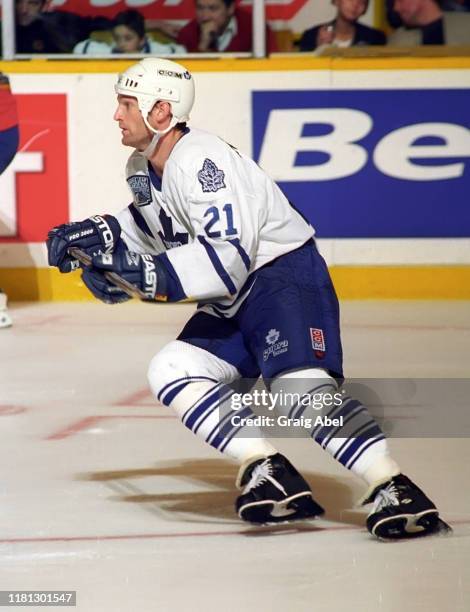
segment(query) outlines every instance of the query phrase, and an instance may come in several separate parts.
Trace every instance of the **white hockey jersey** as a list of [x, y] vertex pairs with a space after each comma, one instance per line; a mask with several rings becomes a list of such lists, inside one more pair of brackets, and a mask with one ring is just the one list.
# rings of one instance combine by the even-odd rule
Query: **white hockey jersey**
[[248, 294], [255, 277], [253, 273], [268, 262], [299, 247], [314, 235], [314, 229], [291, 205], [273, 180], [251, 159], [239, 152], [217, 136], [189, 127], [174, 147], [164, 167], [163, 178], [159, 178], [146, 158], [136, 151], [130, 157], [127, 166], [127, 181], [133, 194], [133, 203], [118, 215], [123, 239], [130, 250], [140, 253], [158, 254], [171, 279], [178, 283], [184, 294], [177, 295], [175, 299], [196, 299], [205, 303], [204, 310], [225, 317], [233, 315]]

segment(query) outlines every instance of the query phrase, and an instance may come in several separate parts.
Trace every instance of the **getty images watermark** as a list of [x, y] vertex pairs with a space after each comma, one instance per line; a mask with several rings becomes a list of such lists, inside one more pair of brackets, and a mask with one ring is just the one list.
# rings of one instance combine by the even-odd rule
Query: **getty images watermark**
[[[348, 379], [338, 382], [338, 387], [328, 379], [307, 379], [287, 377], [281, 380], [261, 380], [242, 378], [231, 384], [233, 392], [229, 397], [224, 389], [217, 409], [221, 435], [230, 437], [237, 428], [239, 437], [258, 437], [260, 428], [268, 437], [285, 438], [311, 436], [318, 433], [329, 437], [346, 438], [366, 435], [362, 431], [358, 434], [359, 424], [369, 425], [371, 418], [388, 437], [403, 438], [461, 438], [470, 437], [470, 379], [426, 379], [414, 378]], [[203, 419], [216, 407], [215, 401], [208, 407], [196, 408], [194, 416]], [[369, 428], [371, 435], [376, 433], [374, 428]], [[363, 414], [361, 422], [357, 413]]]
[[[234, 393], [230, 399], [230, 406], [233, 411], [239, 411], [245, 407], [271, 412], [288, 409], [294, 406], [300, 411], [308, 408], [323, 413], [310, 416], [293, 417], [288, 414], [263, 414], [247, 417], [235, 414], [230, 418], [233, 426], [297, 428], [311, 429], [318, 426], [325, 426], [342, 427], [345, 419], [342, 415], [335, 417], [330, 415], [343, 404], [344, 390], [334, 392], [302, 393], [282, 391], [273, 393], [263, 389], [256, 389], [249, 393]], [[329, 414], [323, 414], [326, 409]]]

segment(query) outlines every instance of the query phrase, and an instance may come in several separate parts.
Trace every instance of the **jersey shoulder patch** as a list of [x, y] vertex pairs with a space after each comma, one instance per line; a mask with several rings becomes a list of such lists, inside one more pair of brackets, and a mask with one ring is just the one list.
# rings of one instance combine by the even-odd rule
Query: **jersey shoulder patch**
[[205, 158], [202, 168], [198, 171], [197, 176], [202, 188], [202, 192], [215, 192], [226, 187], [224, 180], [225, 176], [223, 170], [219, 169], [213, 161], [208, 158]]
[[134, 175], [128, 177], [127, 180], [129, 186], [132, 192], [134, 200], [134, 204], [139, 207], [144, 206], [151, 204], [152, 200], [150, 181], [149, 176], [145, 175]]

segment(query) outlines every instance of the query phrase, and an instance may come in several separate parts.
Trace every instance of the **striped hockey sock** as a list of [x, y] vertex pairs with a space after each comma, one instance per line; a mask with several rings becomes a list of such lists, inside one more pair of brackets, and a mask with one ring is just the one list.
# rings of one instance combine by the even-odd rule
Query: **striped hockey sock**
[[277, 410], [291, 419], [302, 419], [313, 425], [307, 430], [311, 438], [345, 467], [363, 479], [370, 483], [399, 473], [399, 468], [389, 455], [385, 436], [378, 425], [360, 402], [339, 392], [335, 380], [322, 370], [312, 369], [285, 375], [276, 379], [272, 384], [271, 393], [279, 393], [282, 398], [295, 398], [293, 402], [280, 401], [276, 404]]
[[[217, 450], [241, 464], [252, 458], [266, 457], [277, 452], [275, 448], [264, 439], [261, 431], [257, 427], [243, 424], [243, 419], [255, 418], [253, 413], [247, 406], [235, 412], [232, 408], [231, 399], [234, 393], [233, 389], [227, 385], [204, 377], [196, 377], [192, 376], [174, 381], [162, 389], [157, 397], [162, 403], [174, 409], [185, 426], [200, 438]], [[238, 419], [232, 419], [236, 415]]]

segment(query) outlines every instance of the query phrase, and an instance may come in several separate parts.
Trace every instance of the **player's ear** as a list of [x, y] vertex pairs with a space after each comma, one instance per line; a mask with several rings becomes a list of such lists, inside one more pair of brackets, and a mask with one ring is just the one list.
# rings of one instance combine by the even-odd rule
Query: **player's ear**
[[150, 118], [154, 119], [156, 121], [160, 124], [164, 122], [169, 118], [171, 118], [172, 113], [171, 108], [171, 104], [165, 101], [158, 101], [154, 106], [150, 114]]

